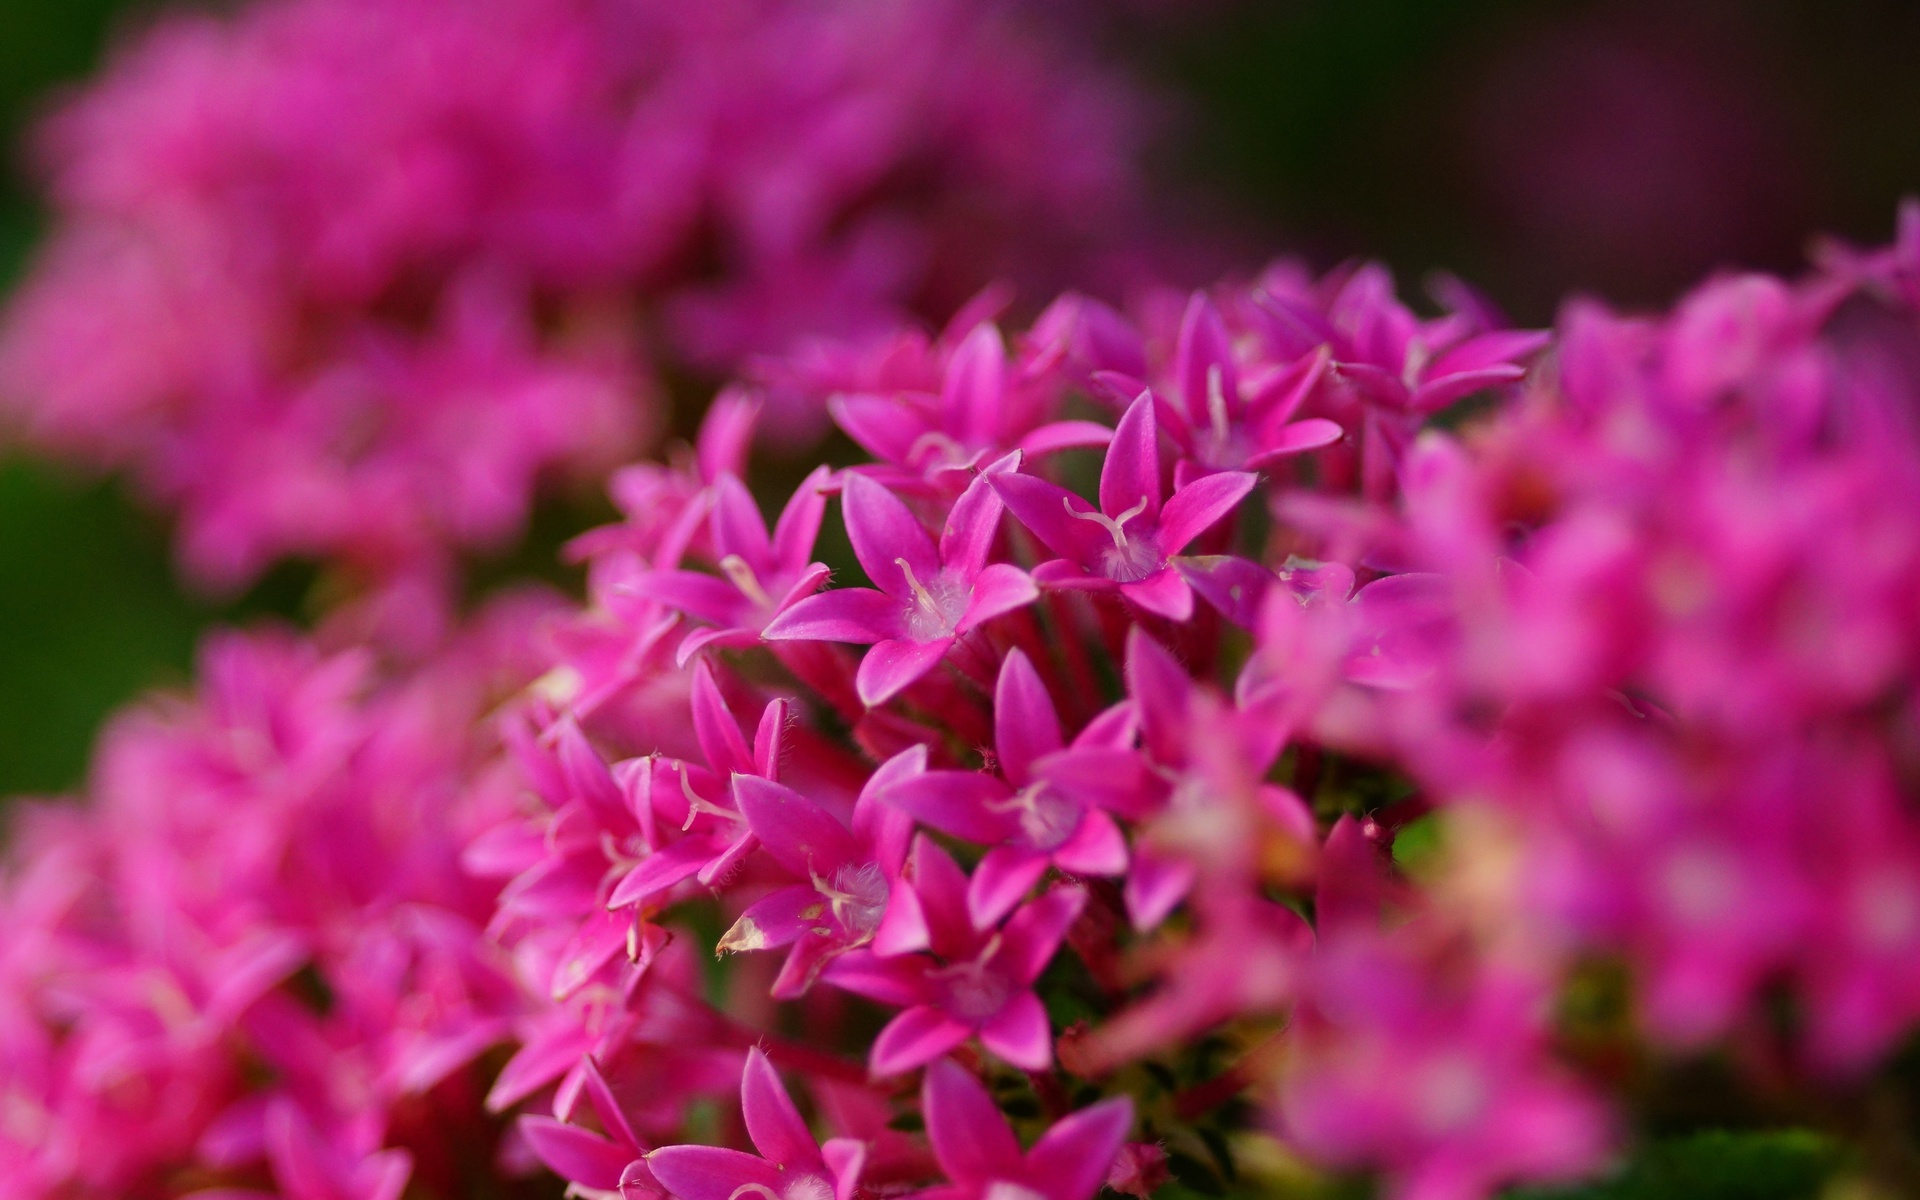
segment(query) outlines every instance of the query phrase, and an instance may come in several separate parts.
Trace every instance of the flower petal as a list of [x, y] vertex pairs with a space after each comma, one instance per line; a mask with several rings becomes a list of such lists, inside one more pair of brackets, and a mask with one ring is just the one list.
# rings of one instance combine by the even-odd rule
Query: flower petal
[[787, 870], [805, 880], [815, 875], [827, 877], [860, 855], [852, 835], [823, 807], [788, 787], [754, 775], [736, 774], [731, 781], [735, 802], [768, 854]]
[[1027, 605], [1038, 599], [1039, 591], [1031, 577], [1011, 564], [997, 563], [988, 566], [976, 576], [966, 610], [955, 626], [956, 633], [964, 634], [987, 621]]
[[1031, 475], [1008, 473], [989, 476], [991, 483], [1015, 517], [1036, 537], [1056, 554], [1084, 565], [1098, 563], [1100, 554], [1113, 543], [1107, 532], [1095, 521], [1071, 515], [1093, 511], [1083, 500], [1064, 489]]
[[975, 326], [952, 352], [947, 365], [940, 405], [949, 431], [971, 446], [998, 446], [1005, 421], [1006, 352], [999, 331], [988, 321]]
[[1345, 428], [1336, 422], [1321, 418], [1309, 418], [1285, 425], [1274, 437], [1268, 439], [1262, 449], [1248, 459], [1244, 466], [1251, 470], [1260, 470], [1286, 458], [1334, 444], [1345, 436]]
[[742, 771], [754, 771], [756, 763], [737, 722], [719, 691], [709, 663], [703, 659], [693, 666], [690, 684], [690, 714], [696, 738], [709, 767], [723, 777]]
[[952, 638], [927, 642], [894, 639], [879, 642], [865, 655], [856, 673], [856, 691], [863, 704], [870, 708], [883, 704], [938, 665], [952, 646]]
[[971, 1073], [949, 1060], [944, 1059], [930, 1064], [922, 1084], [922, 1108], [935, 1159], [952, 1182], [963, 1184], [1016, 1176], [1024, 1164], [1019, 1146], [1005, 1116], [980, 1082]]
[[1258, 478], [1251, 473], [1234, 471], [1208, 475], [1194, 481], [1178, 491], [1167, 501], [1159, 526], [1158, 534], [1161, 551], [1170, 556], [1178, 553], [1197, 536], [1232, 513], [1253, 488]]
[[1239, 386], [1230, 337], [1219, 311], [1204, 292], [1196, 291], [1190, 298], [1178, 333], [1173, 367], [1187, 419], [1194, 427], [1204, 429], [1210, 425], [1210, 374], [1218, 370], [1220, 391], [1229, 408], [1228, 418], [1238, 416]]
[[868, 644], [902, 636], [906, 630], [905, 615], [901, 602], [877, 590], [862, 588], [839, 588], [805, 598], [771, 620], [761, 635], [767, 640], [829, 641]]
[[826, 511], [827, 497], [824, 489], [832, 475], [831, 468], [821, 464], [804, 479], [786, 505], [777, 521], [771, 542], [771, 556], [776, 566], [785, 571], [795, 571], [803, 567], [811, 556]]
[[[955, 502], [949, 513], [938, 547], [941, 562], [947, 571], [970, 581], [986, 564], [1005, 506], [986, 474], [975, 476]], [[929, 578], [920, 574], [923, 583]]]
[[1117, 825], [1107, 813], [1096, 809], [1086, 812], [1074, 834], [1053, 853], [1054, 860], [1063, 870], [1076, 874], [1109, 877], [1123, 875], [1127, 869], [1129, 858], [1126, 842]]
[[904, 811], [926, 826], [979, 845], [992, 845], [1009, 836], [1017, 826], [1003, 816], [990, 811], [989, 806], [1006, 801], [1010, 793], [1008, 785], [991, 775], [975, 771], [940, 770], [927, 772], [894, 785], [882, 795], [883, 801]]
[[1171, 567], [1164, 567], [1141, 580], [1117, 585], [1121, 594], [1141, 608], [1177, 622], [1183, 622], [1191, 618], [1193, 605], [1191, 588], [1177, 570]]
[[886, 1077], [906, 1072], [940, 1057], [964, 1042], [972, 1032], [971, 1028], [937, 1008], [926, 1004], [904, 1010], [885, 1026], [876, 1037], [870, 1053], [869, 1068], [876, 1077]]
[[1001, 948], [997, 960], [1012, 976], [1027, 984], [1038, 978], [1056, 951], [1084, 907], [1087, 897], [1085, 890], [1075, 885], [1055, 888], [1019, 911], [1003, 926]]
[[898, 562], [903, 561], [921, 584], [928, 584], [939, 574], [940, 564], [932, 538], [906, 505], [886, 488], [861, 473], [846, 473], [842, 491], [842, 514], [855, 555], [868, 576], [880, 590], [906, 603], [915, 597]]
[[999, 1012], [985, 1022], [980, 1029], [981, 1042], [987, 1049], [1007, 1062], [1028, 1071], [1044, 1071], [1052, 1066], [1052, 1034], [1046, 1013], [1037, 996], [1030, 990], [1013, 995]]
[[994, 691], [996, 752], [1003, 775], [1016, 786], [1026, 785], [1029, 769], [1035, 759], [1063, 748], [1063, 736], [1053, 701], [1027, 654], [1016, 647], [1007, 652]]
[[969, 881], [967, 903], [970, 920], [976, 930], [985, 930], [995, 925], [1019, 904], [1044, 875], [1048, 866], [1048, 856], [1041, 852], [1002, 845], [989, 850], [976, 867]]
[[1057, 1122], [1035, 1145], [1025, 1158], [1030, 1179], [1045, 1181], [1048, 1200], [1089, 1200], [1099, 1191], [1134, 1121], [1132, 1099], [1117, 1095]]
[[819, 1147], [766, 1054], [755, 1046], [749, 1051], [742, 1078], [741, 1092], [743, 1116], [752, 1142], [765, 1158], [785, 1169], [797, 1168], [824, 1169]]
[[1117, 518], [1145, 502], [1141, 518], [1148, 524], [1158, 523], [1162, 498], [1158, 441], [1158, 424], [1151, 395], [1143, 394], [1132, 403], [1116, 427], [1101, 474], [1099, 489], [1100, 508], [1108, 517]]
[[770, 563], [772, 546], [758, 505], [741, 481], [730, 472], [716, 479], [712, 485], [712, 508], [709, 519], [716, 559], [736, 555], [751, 567], [760, 568]]
[[598, 1190], [617, 1189], [624, 1168], [636, 1157], [632, 1150], [590, 1131], [546, 1117], [529, 1115], [520, 1117], [516, 1129], [538, 1159], [562, 1178], [571, 1183]]
[[1096, 422], [1081, 420], [1065, 420], [1052, 422], [1038, 427], [1019, 440], [1018, 448], [1026, 457], [1037, 457], [1066, 449], [1103, 447], [1109, 444], [1113, 435], [1112, 429]]
[[743, 1186], [755, 1185], [777, 1195], [782, 1172], [776, 1164], [738, 1150], [700, 1145], [680, 1145], [657, 1149], [646, 1156], [646, 1162], [656, 1179], [680, 1200], [730, 1200]]

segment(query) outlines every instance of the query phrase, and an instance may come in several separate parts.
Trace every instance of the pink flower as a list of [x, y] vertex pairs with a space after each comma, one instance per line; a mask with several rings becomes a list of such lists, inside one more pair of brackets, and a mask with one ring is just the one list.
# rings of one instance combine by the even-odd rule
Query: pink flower
[[1086, 893], [1077, 887], [1057, 887], [1014, 912], [1001, 927], [976, 930], [967, 912], [967, 879], [951, 858], [923, 835], [916, 842], [911, 855], [912, 887], [928, 952], [884, 957], [868, 950], [847, 954], [830, 965], [824, 977], [837, 987], [904, 1008], [874, 1040], [870, 1063], [875, 1075], [895, 1075], [929, 1062], [977, 1034], [986, 1048], [1013, 1064], [1029, 1070], [1044, 1070], [1052, 1063], [1051, 1026], [1032, 987], [1084, 906]]
[[954, 504], [937, 547], [912, 512], [890, 491], [854, 472], [846, 475], [842, 496], [846, 525], [857, 559], [879, 589], [841, 588], [802, 600], [769, 623], [762, 636], [771, 641], [804, 640], [875, 644], [862, 661], [856, 681], [860, 700], [869, 707], [881, 705], [940, 663], [959, 639], [987, 621], [1030, 603], [1038, 596], [1031, 579], [1011, 564], [988, 562], [1003, 507], [991, 484], [1013, 465], [1005, 460], [976, 478]]
[[1059, 486], [1029, 475], [1010, 473], [993, 475], [990, 480], [1016, 518], [1060, 558], [1039, 565], [1034, 580], [1048, 588], [1114, 589], [1144, 610], [1181, 622], [1192, 613], [1192, 590], [1170, 560], [1198, 536], [1231, 513], [1253, 488], [1257, 479], [1250, 473], [1229, 470], [1197, 479], [1178, 489], [1163, 503], [1157, 424], [1152, 397], [1144, 394], [1131, 405], [1115, 431], [1100, 477], [1098, 510]]
[[922, 1105], [935, 1156], [951, 1183], [918, 1194], [931, 1200], [979, 1200], [1016, 1191], [1055, 1200], [1090, 1200], [1104, 1183], [1133, 1119], [1133, 1104], [1126, 1096], [1107, 1099], [1057, 1122], [1029, 1150], [1022, 1152], [1004, 1115], [974, 1076], [943, 1057], [929, 1065], [923, 1085]]
[[821, 1145], [815, 1140], [764, 1052], [750, 1050], [741, 1083], [741, 1103], [747, 1130], [760, 1156], [720, 1147], [688, 1145], [662, 1147], [647, 1154], [646, 1165], [660, 1185], [678, 1200], [729, 1200], [749, 1193], [774, 1200], [852, 1200], [865, 1160], [865, 1147], [853, 1138], [834, 1138]]

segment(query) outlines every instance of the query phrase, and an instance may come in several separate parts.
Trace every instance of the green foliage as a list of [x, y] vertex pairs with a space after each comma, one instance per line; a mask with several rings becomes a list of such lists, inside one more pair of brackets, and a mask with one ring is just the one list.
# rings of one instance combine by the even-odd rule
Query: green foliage
[[1561, 1190], [1530, 1190], [1510, 1193], [1510, 1200], [1813, 1200], [1840, 1163], [1840, 1154], [1832, 1141], [1812, 1132], [1791, 1130], [1759, 1133], [1707, 1132], [1662, 1143], [1644, 1151], [1612, 1179], [1580, 1188]]

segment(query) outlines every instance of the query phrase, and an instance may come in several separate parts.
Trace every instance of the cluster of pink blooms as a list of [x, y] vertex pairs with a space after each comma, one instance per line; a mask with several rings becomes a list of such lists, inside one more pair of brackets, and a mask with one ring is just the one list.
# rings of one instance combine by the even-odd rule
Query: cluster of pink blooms
[[103, 78], [56, 113], [41, 136], [56, 226], [5, 322], [0, 377], [11, 420], [36, 448], [130, 474], [141, 491], [180, 516], [180, 557], [191, 574], [214, 587], [241, 587], [282, 557], [338, 561], [404, 592], [444, 590], [452, 552], [497, 549], [516, 537], [542, 480], [601, 477], [661, 426], [661, 368], [716, 372], [810, 334], [873, 335], [915, 312], [944, 317], [967, 295], [1000, 276], [1034, 287], [1117, 272], [1139, 239], [1141, 99], [1070, 51], [1020, 4], [876, 0], [266, 0], [231, 16], [169, 16], [118, 54]]
[[469, 840], [512, 808], [515, 785], [482, 735], [484, 712], [532, 678], [538, 661], [530, 633], [555, 599], [515, 595], [495, 601], [424, 665], [387, 669], [363, 649], [325, 649], [284, 629], [216, 636], [204, 648], [194, 693], [162, 696], [119, 717], [104, 733], [84, 807], [20, 802], [0, 894], [0, 1178], [9, 1197], [164, 1197], [214, 1187], [231, 1200], [262, 1193], [297, 1200], [395, 1200], [410, 1176], [444, 1196], [471, 1170], [462, 1155], [499, 1137], [482, 1104], [489, 1077], [477, 1060], [506, 1036], [526, 1007], [506, 958], [482, 936], [495, 896], [460, 865]]

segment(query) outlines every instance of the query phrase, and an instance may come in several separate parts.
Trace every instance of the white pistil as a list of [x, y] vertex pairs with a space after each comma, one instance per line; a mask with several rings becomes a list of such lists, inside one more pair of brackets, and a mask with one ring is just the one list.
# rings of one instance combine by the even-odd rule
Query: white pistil
[[728, 554], [719, 561], [718, 567], [730, 582], [751, 601], [762, 608], [770, 608], [773, 602], [759, 583], [753, 569], [738, 554]]
[[901, 571], [907, 584], [916, 598], [918, 604], [930, 614], [938, 616], [939, 610], [934, 598], [926, 587], [920, 583], [907, 560], [902, 557], [896, 557], [894, 561]]
[[1117, 518], [1112, 518], [1099, 511], [1080, 512], [1073, 508], [1070, 499], [1063, 497], [1063, 506], [1069, 515], [1079, 519], [1092, 521], [1105, 527], [1113, 540], [1116, 549], [1126, 551], [1129, 545], [1124, 526], [1127, 522], [1144, 512], [1149, 501], [1144, 497]]
[[720, 807], [698, 796], [692, 788], [689, 777], [683, 763], [679, 768], [681, 789], [689, 807], [689, 813], [681, 828], [682, 832], [688, 831], [696, 818], [703, 813], [728, 821], [745, 824], [745, 819], [742, 814]]
[[1207, 380], [1207, 409], [1212, 429], [1217, 443], [1224, 446], [1230, 438], [1230, 423], [1227, 402], [1224, 392], [1223, 374], [1221, 366], [1217, 363], [1209, 366]]

